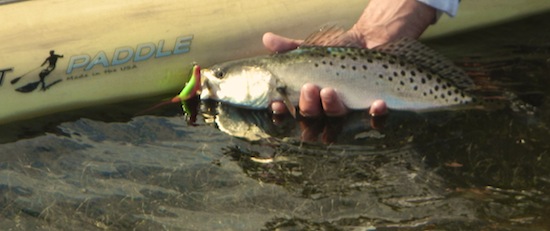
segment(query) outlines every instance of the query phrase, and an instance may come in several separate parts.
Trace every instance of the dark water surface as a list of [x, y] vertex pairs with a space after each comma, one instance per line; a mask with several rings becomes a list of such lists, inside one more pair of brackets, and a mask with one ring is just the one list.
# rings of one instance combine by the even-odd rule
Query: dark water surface
[[170, 106], [149, 115], [133, 116], [139, 111], [153, 104], [158, 98], [81, 110], [0, 127], [0, 230], [95, 230], [99, 229], [128, 230], [393, 230], [550, 230], [550, 105], [546, 99], [550, 92], [550, 13], [516, 22], [425, 42], [453, 60], [475, 77], [488, 80], [499, 88], [510, 90], [538, 109], [533, 113], [508, 109], [496, 111], [456, 111], [424, 113], [392, 112], [384, 123], [377, 122], [375, 130], [368, 118], [360, 111], [340, 120], [296, 121], [286, 117], [274, 122], [268, 113], [245, 111], [225, 106], [213, 109], [220, 116], [199, 115], [195, 125], [189, 125], [178, 106]]

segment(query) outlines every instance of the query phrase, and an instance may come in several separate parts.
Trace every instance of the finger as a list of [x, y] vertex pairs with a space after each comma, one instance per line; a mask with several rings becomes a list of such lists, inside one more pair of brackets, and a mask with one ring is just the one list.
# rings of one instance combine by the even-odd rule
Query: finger
[[313, 84], [306, 83], [302, 86], [299, 102], [299, 106], [301, 115], [305, 117], [314, 117], [322, 115], [322, 110], [319, 93], [319, 87]]
[[269, 50], [273, 52], [280, 52], [295, 49], [304, 41], [300, 40], [297, 40], [284, 37], [274, 34], [270, 32], [266, 32], [263, 36], [262, 40], [265, 47]]
[[341, 118], [329, 118], [326, 123], [323, 131], [321, 135], [321, 140], [322, 140], [324, 144], [329, 144], [337, 142], [338, 138], [342, 132], [343, 126], [345, 120]]
[[372, 116], [382, 116], [387, 114], [388, 113], [388, 109], [386, 103], [382, 100], [375, 100], [371, 105], [370, 109], [369, 110], [369, 114]]
[[319, 117], [320, 118], [311, 118], [300, 120], [299, 119], [299, 124], [301, 132], [301, 140], [305, 142], [317, 142], [320, 135], [322, 133], [325, 126], [325, 122], [324, 119]]
[[322, 104], [324, 111], [327, 116], [337, 117], [338, 116], [342, 116], [348, 113], [348, 109], [347, 108], [339, 98], [336, 91], [334, 89], [330, 88], [325, 88], [320, 91], [320, 96]]
[[279, 101], [273, 101], [271, 105], [271, 109], [274, 115], [279, 115], [283, 114], [288, 113], [288, 109], [287, 109], [285, 104], [283, 102]]

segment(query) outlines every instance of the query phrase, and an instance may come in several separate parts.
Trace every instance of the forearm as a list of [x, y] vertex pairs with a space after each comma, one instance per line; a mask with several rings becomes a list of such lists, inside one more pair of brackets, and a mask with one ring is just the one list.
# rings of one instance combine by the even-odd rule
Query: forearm
[[358, 37], [359, 41], [364, 41], [364, 46], [370, 48], [392, 41], [394, 41], [402, 37], [418, 38], [426, 29], [430, 25], [435, 22], [436, 16], [436, 9], [416, 0], [370, 0], [368, 5], [351, 31], [352, 35]]

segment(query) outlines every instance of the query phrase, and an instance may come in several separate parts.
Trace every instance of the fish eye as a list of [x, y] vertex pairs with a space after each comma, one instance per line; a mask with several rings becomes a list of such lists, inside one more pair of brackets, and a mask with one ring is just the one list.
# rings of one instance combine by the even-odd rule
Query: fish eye
[[216, 78], [220, 78], [220, 79], [224, 77], [225, 73], [221, 70], [220, 71], [219, 69], [215, 71], [214, 74]]

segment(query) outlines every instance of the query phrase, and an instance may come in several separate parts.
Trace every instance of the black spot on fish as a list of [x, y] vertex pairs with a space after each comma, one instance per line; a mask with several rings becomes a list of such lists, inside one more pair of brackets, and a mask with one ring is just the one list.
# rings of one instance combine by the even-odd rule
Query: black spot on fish
[[406, 84], [402, 81], [400, 81], [400, 85], [404, 86]]
[[383, 68], [388, 69], [389, 67], [387, 64], [383, 64]]
[[389, 82], [390, 81], [393, 81], [393, 78], [392, 77], [388, 77]]
[[367, 65], [362, 65], [362, 67], [365, 71], [366, 70], [368, 69]]
[[315, 67], [319, 67], [319, 64], [317, 63], [314, 64]]
[[406, 74], [404, 70], [402, 70], [401, 73], [402, 76], [405, 76]]
[[340, 58], [342, 60], [343, 60], [347, 57], [342, 55]]
[[355, 70], [357, 69], [356, 66], [352, 66], [352, 68], [351, 66], [352, 70], [356, 71]]
[[452, 91], [449, 90], [447, 93], [450, 97], [452, 95]]
[[383, 75], [381, 73], [379, 76], [380, 79], [383, 79]]
[[393, 72], [394, 77], [397, 77], [398, 75], [398, 73], [397, 72]]
[[424, 78], [422, 78], [421, 81], [422, 84], [425, 84], [426, 83], [426, 79]]
[[431, 74], [427, 74], [427, 79], [430, 80], [431, 80], [433, 76]]
[[458, 102], [458, 98], [456, 96], [454, 99], [454, 102]]
[[373, 60], [369, 58], [370, 59], [367, 59], [368, 64], [369, 63], [373, 63]]
[[391, 64], [395, 64], [395, 60], [394, 59], [390, 59], [389, 62]]
[[412, 76], [416, 76], [416, 72], [415, 71], [411, 71], [411, 74]]
[[438, 91], [439, 89], [439, 85], [436, 85], [434, 88], [435, 91]]
[[413, 78], [409, 78], [410, 83], [413, 83], [414, 81], [414, 79]]
[[332, 60], [331, 62], [330, 60], [329, 65], [332, 66], [333, 64]]
[[425, 92], [422, 93], [424, 94], [422, 95], [427, 96], [427, 93]]
[[443, 93], [439, 96], [441, 96], [441, 98], [445, 98], [445, 94]]
[[324, 59], [322, 62], [323, 65], [326, 65], [326, 61]]
[[346, 67], [346, 66], [342, 64], [341, 67], [343, 69], [347, 68]]
[[423, 73], [423, 70], [420, 68], [417, 69], [417, 70], [419, 73]]

